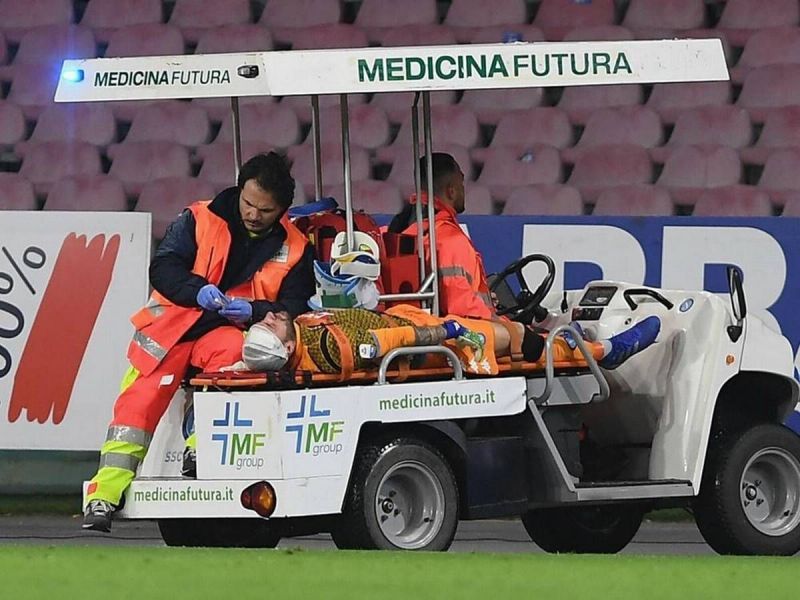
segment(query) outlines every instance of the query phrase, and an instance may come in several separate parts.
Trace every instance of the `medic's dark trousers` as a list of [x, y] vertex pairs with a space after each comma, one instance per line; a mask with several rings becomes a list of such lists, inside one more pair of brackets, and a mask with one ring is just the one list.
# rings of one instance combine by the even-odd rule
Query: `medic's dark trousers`
[[225, 326], [214, 330], [194, 341], [180, 343], [170, 350], [153, 373], [144, 377], [131, 366], [121, 385], [121, 392], [114, 405], [113, 416], [105, 442], [102, 446], [98, 472], [91, 481], [87, 491], [87, 501], [99, 499], [118, 505], [123, 494], [133, 479], [140, 463], [144, 458], [156, 427], [180, 385], [190, 365], [208, 372], [217, 371], [242, 359], [243, 332], [235, 327]]

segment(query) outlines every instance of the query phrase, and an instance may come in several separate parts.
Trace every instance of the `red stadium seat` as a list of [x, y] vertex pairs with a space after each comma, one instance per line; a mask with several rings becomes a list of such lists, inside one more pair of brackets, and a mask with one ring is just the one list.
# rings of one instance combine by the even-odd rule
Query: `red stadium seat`
[[81, 175], [63, 178], [53, 184], [44, 205], [44, 210], [73, 211], [115, 211], [122, 212], [128, 210], [128, 202], [121, 183], [113, 177], [106, 175], [99, 174], [95, 175]]
[[575, 123], [584, 123], [590, 114], [599, 108], [629, 106], [641, 104], [643, 100], [643, 92], [640, 85], [594, 85], [581, 87], [569, 87], [565, 88], [558, 107], [566, 111]]
[[36, 119], [46, 107], [52, 105], [58, 80], [60, 76], [60, 65], [29, 65], [15, 74], [7, 99], [19, 105], [27, 119]]
[[617, 25], [591, 25], [589, 26], [577, 27], [568, 31], [562, 40], [566, 41], [624, 41], [634, 39], [634, 35], [628, 28]]
[[390, 30], [398, 27], [418, 25], [436, 25], [438, 20], [436, 0], [406, 0], [399, 2], [392, 0], [362, 0], [354, 24], [366, 31], [371, 41], [380, 43], [384, 34]]
[[156, 240], [163, 238], [166, 229], [178, 216], [185, 208], [196, 201], [213, 199], [215, 193], [213, 187], [207, 182], [200, 179], [185, 177], [167, 177], [147, 183], [142, 189], [135, 207], [136, 212], [150, 212], [152, 216], [152, 235]]
[[21, 109], [15, 104], [11, 102], [0, 100], [0, 147], [11, 147], [18, 142], [24, 137], [26, 130], [25, 118]]
[[674, 123], [680, 113], [686, 110], [707, 106], [717, 106], [729, 104], [732, 97], [731, 84], [726, 81], [713, 82], [668, 83], [655, 85], [647, 102], [647, 106], [658, 112], [664, 123]]
[[61, 178], [74, 175], [95, 175], [101, 173], [100, 155], [96, 147], [86, 142], [66, 141], [52, 141], [31, 144], [26, 148], [21, 167], [19, 173], [33, 183], [35, 192], [39, 195], [46, 195], [50, 190], [52, 185]]
[[[232, 115], [231, 102], [230, 98], [196, 98], [191, 101], [192, 105], [202, 108], [206, 113], [212, 124], [223, 123], [232, 119]], [[262, 105], [267, 104], [277, 104], [278, 98], [274, 96], [243, 96], [239, 98], [239, 104], [240, 110], [247, 105], [258, 104]], [[288, 103], [284, 103], [284, 105], [291, 108]]]
[[[308, 125], [312, 120], [311, 101], [310, 96], [287, 96], [282, 98], [280, 105], [291, 108], [295, 113], [301, 124]], [[340, 108], [340, 96], [335, 94], [326, 94], [318, 97], [320, 110], [335, 107]], [[366, 94], [348, 94], [348, 105], [351, 109], [354, 106], [363, 104], [366, 100]], [[379, 94], [376, 97], [384, 96], [388, 94]]]
[[48, 25], [65, 25], [73, 22], [73, 3], [69, 0], [27, 0], [23, 1], [17, 0], [0, 0], [0, 23], [7, 39], [12, 42], [19, 42], [27, 30]]
[[493, 198], [498, 201], [504, 201], [516, 187], [538, 184], [551, 184], [559, 182], [561, 178], [561, 163], [557, 149], [545, 146], [539, 146], [522, 156], [507, 148], [497, 148], [491, 149], [486, 153], [483, 168], [476, 182], [490, 188]]
[[798, 193], [787, 195], [781, 216], [788, 217], [800, 217], [800, 191]]
[[538, 11], [534, 20], [534, 24], [543, 30], [548, 40], [561, 40], [568, 31], [577, 27], [604, 25], [611, 25], [615, 23], [615, 11], [614, 0], [594, 0], [590, 2], [576, 2], [572, 0], [542, 0]]
[[616, 216], [671, 216], [674, 212], [672, 202], [669, 193], [663, 188], [650, 185], [636, 185], [611, 188], [603, 191], [598, 197], [593, 211], [593, 215]]
[[504, 204], [502, 214], [507, 215], [531, 215], [554, 216], [565, 216], [582, 215], [584, 211], [580, 193], [576, 188], [566, 185], [534, 185], [536, 186], [519, 187], [511, 193]]
[[742, 217], [747, 216], [768, 217], [773, 215], [773, 209], [768, 195], [763, 191], [750, 186], [738, 185], [727, 187], [722, 187], [704, 191], [698, 199], [693, 212], [693, 216], [707, 216]]
[[152, 142], [133, 142], [109, 148], [108, 153], [112, 161], [109, 174], [115, 176], [122, 182], [127, 194], [132, 195], [138, 195], [144, 185], [154, 180], [169, 177], [184, 177], [190, 174], [189, 153], [185, 146], [172, 142], [154, 141]]
[[38, 210], [38, 205], [32, 184], [24, 177], [16, 173], [0, 172], [0, 210]]
[[775, 64], [800, 64], [800, 30], [796, 27], [782, 27], [780, 28], [771, 28], [758, 31], [749, 39], [738, 63], [731, 71], [732, 80], [737, 83], [743, 83], [746, 77], [752, 70]]
[[767, 192], [774, 201], [781, 204], [785, 198], [795, 195], [800, 189], [800, 149], [787, 149], [778, 151], [770, 155], [765, 164], [763, 172], [758, 183], [758, 187]]
[[[482, 44], [503, 42], [506, 34], [511, 33], [516, 34], [523, 41], [527, 42], [544, 41], [544, 34], [539, 28], [528, 24], [516, 23], [518, 24], [497, 25], [482, 27], [471, 30], [468, 42], [474, 44]], [[466, 35], [470, 30], [462, 32]]]
[[[343, 156], [341, 142], [327, 142], [322, 145], [321, 151], [322, 161], [322, 178], [323, 185], [333, 185], [342, 184], [344, 180], [343, 169]], [[309, 145], [302, 145], [291, 148], [290, 155], [293, 159], [291, 172], [295, 179], [301, 183], [305, 190], [314, 191], [315, 171], [313, 153], [313, 147]], [[370, 165], [368, 151], [351, 144], [350, 151], [350, 173], [352, 182], [370, 179]]]
[[790, 26], [796, 26], [800, 20], [800, 9], [797, 0], [726, 0], [725, 6], [717, 26], [721, 30], [725, 33], [732, 46], [744, 47], [749, 38], [755, 31], [769, 27]]
[[654, 149], [651, 155], [658, 162], [664, 162], [676, 147], [691, 145], [718, 145], [738, 149], [749, 145], [752, 140], [752, 129], [749, 117], [745, 110], [734, 106], [713, 106], [687, 110], [678, 117], [676, 125], [666, 147]]
[[[392, 93], [385, 93], [375, 94], [370, 104], [380, 107], [384, 109], [391, 123], [397, 124], [401, 123], [410, 117], [414, 96], [414, 92], [396, 92]], [[456, 92], [447, 90], [449, 91], [435, 91], [430, 93], [431, 108], [438, 105], [445, 105], [454, 104], [456, 97]], [[422, 122], [422, 115], [420, 110], [420, 125]], [[418, 106], [422, 106], [421, 98]]]
[[[384, 111], [378, 106], [366, 104], [349, 107], [348, 115], [349, 121], [349, 139], [352, 144], [369, 150], [373, 150], [385, 145], [389, 141], [390, 128], [388, 119]], [[331, 106], [320, 110], [320, 138], [322, 142], [329, 142], [341, 141], [341, 109], [337, 106]], [[306, 143], [313, 143], [313, 136], [309, 133]], [[410, 150], [410, 140], [408, 146]]]
[[[202, 146], [197, 149], [197, 154], [202, 160], [202, 164], [198, 178], [211, 184], [216, 192], [236, 184], [236, 171], [234, 165], [234, 157], [233, 144], [229, 142], [217, 142], [207, 146]], [[259, 153], [274, 150], [269, 144], [262, 142], [242, 142], [242, 162]]]
[[250, 0], [216, 0], [212, 2], [202, 2], [195, 0], [176, 0], [169, 23], [180, 28], [185, 39], [191, 42], [196, 42], [205, 31], [227, 25], [238, 25], [251, 22]]
[[550, 107], [537, 107], [532, 109], [508, 112], [500, 119], [490, 144], [489, 148], [476, 148], [471, 151], [472, 158], [478, 163], [483, 163], [487, 152], [491, 149], [502, 147], [508, 148], [517, 156], [521, 156], [528, 149], [538, 145], [550, 146], [562, 149], [572, 144], [573, 136], [573, 131], [566, 114], [558, 108]]
[[112, 112], [107, 105], [99, 103], [54, 103], [47, 107], [38, 118], [36, 125], [31, 136], [31, 141], [66, 141], [71, 140], [87, 142], [97, 146], [106, 146], [114, 141], [116, 134], [116, 125]]
[[494, 203], [489, 188], [473, 182], [469, 182], [465, 188], [466, 199], [465, 204], [465, 214], [472, 215], [490, 215], [494, 214]]
[[[399, 190], [391, 181], [364, 180], [351, 183], [351, 194], [354, 210], [362, 210], [370, 214], [383, 214], [392, 215], [398, 213], [403, 206], [404, 200]], [[345, 206], [344, 185], [324, 185], [324, 195], [334, 197], [341, 208]], [[310, 190], [313, 194], [313, 184]]]
[[473, 110], [481, 124], [496, 125], [502, 117], [510, 111], [528, 109], [540, 106], [543, 100], [543, 88], [519, 88], [498, 93], [498, 90], [484, 90], [476, 89], [464, 91], [460, 104]]
[[[282, 104], [266, 103], [259, 104], [245, 104], [240, 107], [240, 125], [241, 139], [246, 142], [256, 142], [275, 148], [286, 148], [299, 142], [300, 128], [298, 120], [294, 112], [288, 107]], [[222, 122], [222, 126], [214, 143], [227, 142], [233, 142], [233, 128], [231, 119], [227, 119]]]
[[768, 157], [776, 150], [787, 148], [800, 148], [800, 106], [792, 106], [774, 110], [768, 117], [761, 133], [755, 145], [741, 150], [740, 154], [744, 162], [748, 164], [764, 164]]
[[671, 32], [700, 28], [705, 25], [705, 6], [703, 0], [631, 0], [625, 15], [622, 25], [636, 31], [638, 37], [655, 39], [667, 31]]
[[385, 47], [439, 45], [453, 45], [457, 43], [453, 30], [447, 26], [435, 24], [419, 24], [417, 25], [407, 25], [377, 30], [371, 30], [370, 37], [376, 42]]
[[293, 50], [312, 49], [353, 48], [368, 46], [368, 38], [364, 31], [354, 25], [336, 23], [332, 24], [311, 26], [300, 30], [294, 34], [292, 46]]
[[626, 185], [650, 183], [652, 178], [652, 166], [649, 155], [646, 149], [637, 146], [625, 145], [610, 145], [589, 147], [577, 158], [568, 183], [580, 189], [583, 199], [588, 202], [592, 202], [606, 188]]
[[156, 23], [135, 25], [118, 29], [111, 34], [105, 56], [110, 57], [160, 55], [180, 55], [184, 53], [184, 41], [180, 29], [174, 26]]
[[[397, 153], [393, 158], [390, 171], [387, 180], [395, 184], [400, 190], [403, 197], [408, 198], [415, 190], [414, 168], [413, 153], [410, 144], [406, 151]], [[467, 149], [454, 145], [434, 144], [433, 151], [451, 154], [461, 168], [467, 182], [473, 181], [472, 166]]]
[[753, 122], [763, 122], [771, 110], [781, 107], [796, 105], [800, 94], [800, 65], [770, 65], [750, 72], [746, 77], [741, 93], [737, 101], [738, 105], [748, 110]]
[[142, 24], [160, 23], [162, 19], [162, 5], [161, 0], [89, 0], [81, 21], [81, 25], [91, 28], [98, 41], [106, 44], [114, 30], [125, 27]]
[[8, 61], [9, 58], [7, 42], [5, 36], [1, 30], [0, 32], [0, 65], [5, 65]]
[[271, 50], [274, 45], [269, 31], [262, 26], [251, 24], [240, 24], [238, 25], [228, 25], [206, 30], [199, 36], [195, 53], [199, 54], [266, 51]]
[[669, 157], [665, 164], [657, 183], [669, 190], [674, 202], [681, 204], [692, 204], [705, 189], [709, 188], [734, 185], [740, 182], [742, 175], [742, 166], [735, 150], [725, 147], [709, 147], [685, 146], [676, 149]]
[[296, 35], [308, 27], [320, 25], [327, 25], [339, 23], [341, 19], [341, 8], [339, 0], [268, 0], [258, 23], [267, 27], [278, 42], [288, 44], [292, 44]]
[[652, 148], [662, 143], [663, 137], [661, 122], [657, 114], [649, 108], [637, 106], [599, 109], [589, 116], [584, 131], [575, 148], [566, 149], [562, 153], [562, 158], [567, 162], [574, 162], [578, 155], [587, 148], [607, 144], [630, 144], [648, 148]]
[[52, 25], [30, 30], [23, 35], [12, 65], [7, 66], [0, 69], [0, 79], [12, 80], [15, 72], [32, 64], [47, 64], [60, 67], [63, 60], [70, 59], [90, 58], [96, 56], [96, 49], [95, 38], [89, 28], [73, 25]]
[[129, 131], [123, 143], [151, 141], [168, 141], [175, 142], [188, 146], [195, 146], [207, 142], [210, 135], [210, 125], [205, 111], [201, 108], [188, 102], [174, 100], [155, 102], [144, 106], [134, 117]]
[[477, 29], [489, 26], [504, 26], [528, 23], [527, 10], [525, 0], [494, 0], [489, 11], [487, 5], [481, 0], [452, 0], [443, 24], [454, 28], [458, 40], [464, 42], [469, 41]]

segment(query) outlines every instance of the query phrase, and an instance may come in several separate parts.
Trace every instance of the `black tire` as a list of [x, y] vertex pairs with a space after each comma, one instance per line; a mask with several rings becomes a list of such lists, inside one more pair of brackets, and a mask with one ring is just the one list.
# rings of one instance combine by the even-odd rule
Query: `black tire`
[[216, 518], [210, 519], [191, 518], [187, 519], [160, 519], [157, 523], [166, 546], [212, 547], [275, 548], [281, 538], [269, 521], [258, 519], [224, 519]]
[[598, 553], [607, 554], [616, 553], [623, 549], [635, 536], [641, 524], [645, 511], [644, 506], [627, 504], [595, 506], [572, 506], [533, 510], [527, 512], [522, 518], [523, 525], [534, 543], [544, 550], [551, 553]]
[[[694, 513], [698, 527], [707, 543], [719, 554], [765, 555], [793, 555], [800, 550], [800, 516], [796, 517], [798, 510], [797, 501], [781, 497], [780, 487], [787, 484], [796, 493], [800, 488], [800, 437], [780, 424], [761, 424], [741, 433], [716, 436], [710, 444], [699, 495], [694, 502]], [[757, 500], [763, 500], [765, 491], [769, 500], [768, 506], [772, 508], [762, 521], [762, 513], [754, 514], [746, 511], [745, 502], [749, 508], [753, 502], [747, 500], [746, 495], [752, 492]], [[764, 486], [756, 476], [757, 485], [750, 485], [749, 480], [758, 472], [759, 464], [764, 464], [765, 473], [769, 479]], [[786, 530], [782, 532], [776, 528], [772, 536], [759, 529], [769, 528], [774, 521], [776, 527], [784, 522]], [[785, 462], [787, 469], [770, 468], [769, 458]], [[747, 466], [755, 457], [756, 466]], [[773, 479], [778, 487], [771, 487]]]
[[[446, 459], [436, 448], [416, 438], [396, 438], [367, 444], [359, 449], [355, 461], [344, 509], [331, 533], [336, 546], [343, 549], [375, 549], [441, 551], [447, 550], [452, 543], [458, 522], [458, 491], [456, 479]], [[402, 523], [410, 523], [409, 527], [400, 530], [397, 535], [384, 533], [377, 513], [379, 500], [382, 511], [389, 511], [380, 517], [384, 522], [401, 514]], [[417, 525], [422, 502], [414, 503], [415, 489], [430, 500], [433, 516], [425, 518]], [[393, 490], [391, 498], [397, 501], [397, 506], [388, 495], [384, 497], [379, 494], [379, 486], [388, 473], [390, 478], [384, 484], [384, 489], [390, 489], [395, 482], [399, 484], [399, 492]], [[412, 484], [417, 478], [422, 482], [418, 489]], [[430, 485], [430, 494], [424, 493], [425, 485]], [[409, 531], [407, 538], [402, 534]]]

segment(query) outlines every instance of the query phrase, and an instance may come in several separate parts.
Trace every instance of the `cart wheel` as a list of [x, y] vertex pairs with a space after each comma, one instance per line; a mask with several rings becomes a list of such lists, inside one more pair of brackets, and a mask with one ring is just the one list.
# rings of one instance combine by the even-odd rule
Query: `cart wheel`
[[258, 519], [204, 519], [191, 518], [187, 519], [160, 519], [157, 523], [166, 546], [274, 548], [280, 540], [280, 535], [275, 532], [269, 521]]
[[800, 548], [800, 437], [780, 424], [761, 424], [737, 436], [722, 436], [709, 450], [700, 492], [693, 506], [697, 524], [707, 543], [720, 554], [771, 555], [794, 555]]
[[533, 510], [527, 512], [522, 518], [522, 522], [532, 541], [545, 551], [553, 553], [600, 553], [609, 554], [619, 552], [633, 539], [641, 524], [646, 509], [643, 505], [620, 504], [597, 506], [573, 506]]
[[399, 438], [384, 443], [370, 444], [362, 447], [357, 455], [345, 508], [332, 534], [338, 548], [422, 550], [433, 551], [447, 550], [452, 542], [458, 522], [458, 494], [456, 480], [448, 463], [438, 450], [422, 441], [410, 438]]

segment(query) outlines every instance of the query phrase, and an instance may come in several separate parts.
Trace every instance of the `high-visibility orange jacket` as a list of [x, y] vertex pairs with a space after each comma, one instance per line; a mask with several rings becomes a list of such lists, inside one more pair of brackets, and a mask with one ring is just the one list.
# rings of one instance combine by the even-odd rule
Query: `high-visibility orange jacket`
[[[481, 256], [459, 224], [454, 209], [435, 197], [435, 215], [438, 285], [440, 300], [440, 313], [454, 315], [468, 318], [491, 319], [497, 318], [495, 309], [492, 302]], [[402, 233], [417, 235], [417, 223], [413, 223]], [[429, 237], [425, 235], [426, 255], [430, 256]], [[411, 204], [416, 203], [416, 198], [412, 195]]]
[[[132, 317], [131, 321], [136, 330], [128, 349], [128, 360], [143, 376], [152, 373], [170, 350], [203, 314], [202, 308], [178, 306], [154, 289], [147, 304]], [[253, 300], [263, 300], [276, 301], [284, 276], [302, 259], [307, 243], [306, 237], [284, 215], [279, 222], [286, 232], [286, 238], [280, 250], [270, 259], [247, 281], [227, 291], [230, 296]], [[218, 285], [223, 275], [231, 243], [231, 235], [227, 221], [210, 210], [207, 201], [193, 203], [189, 208], [195, 219], [195, 235], [197, 250], [192, 272], [204, 278], [210, 283]]]

